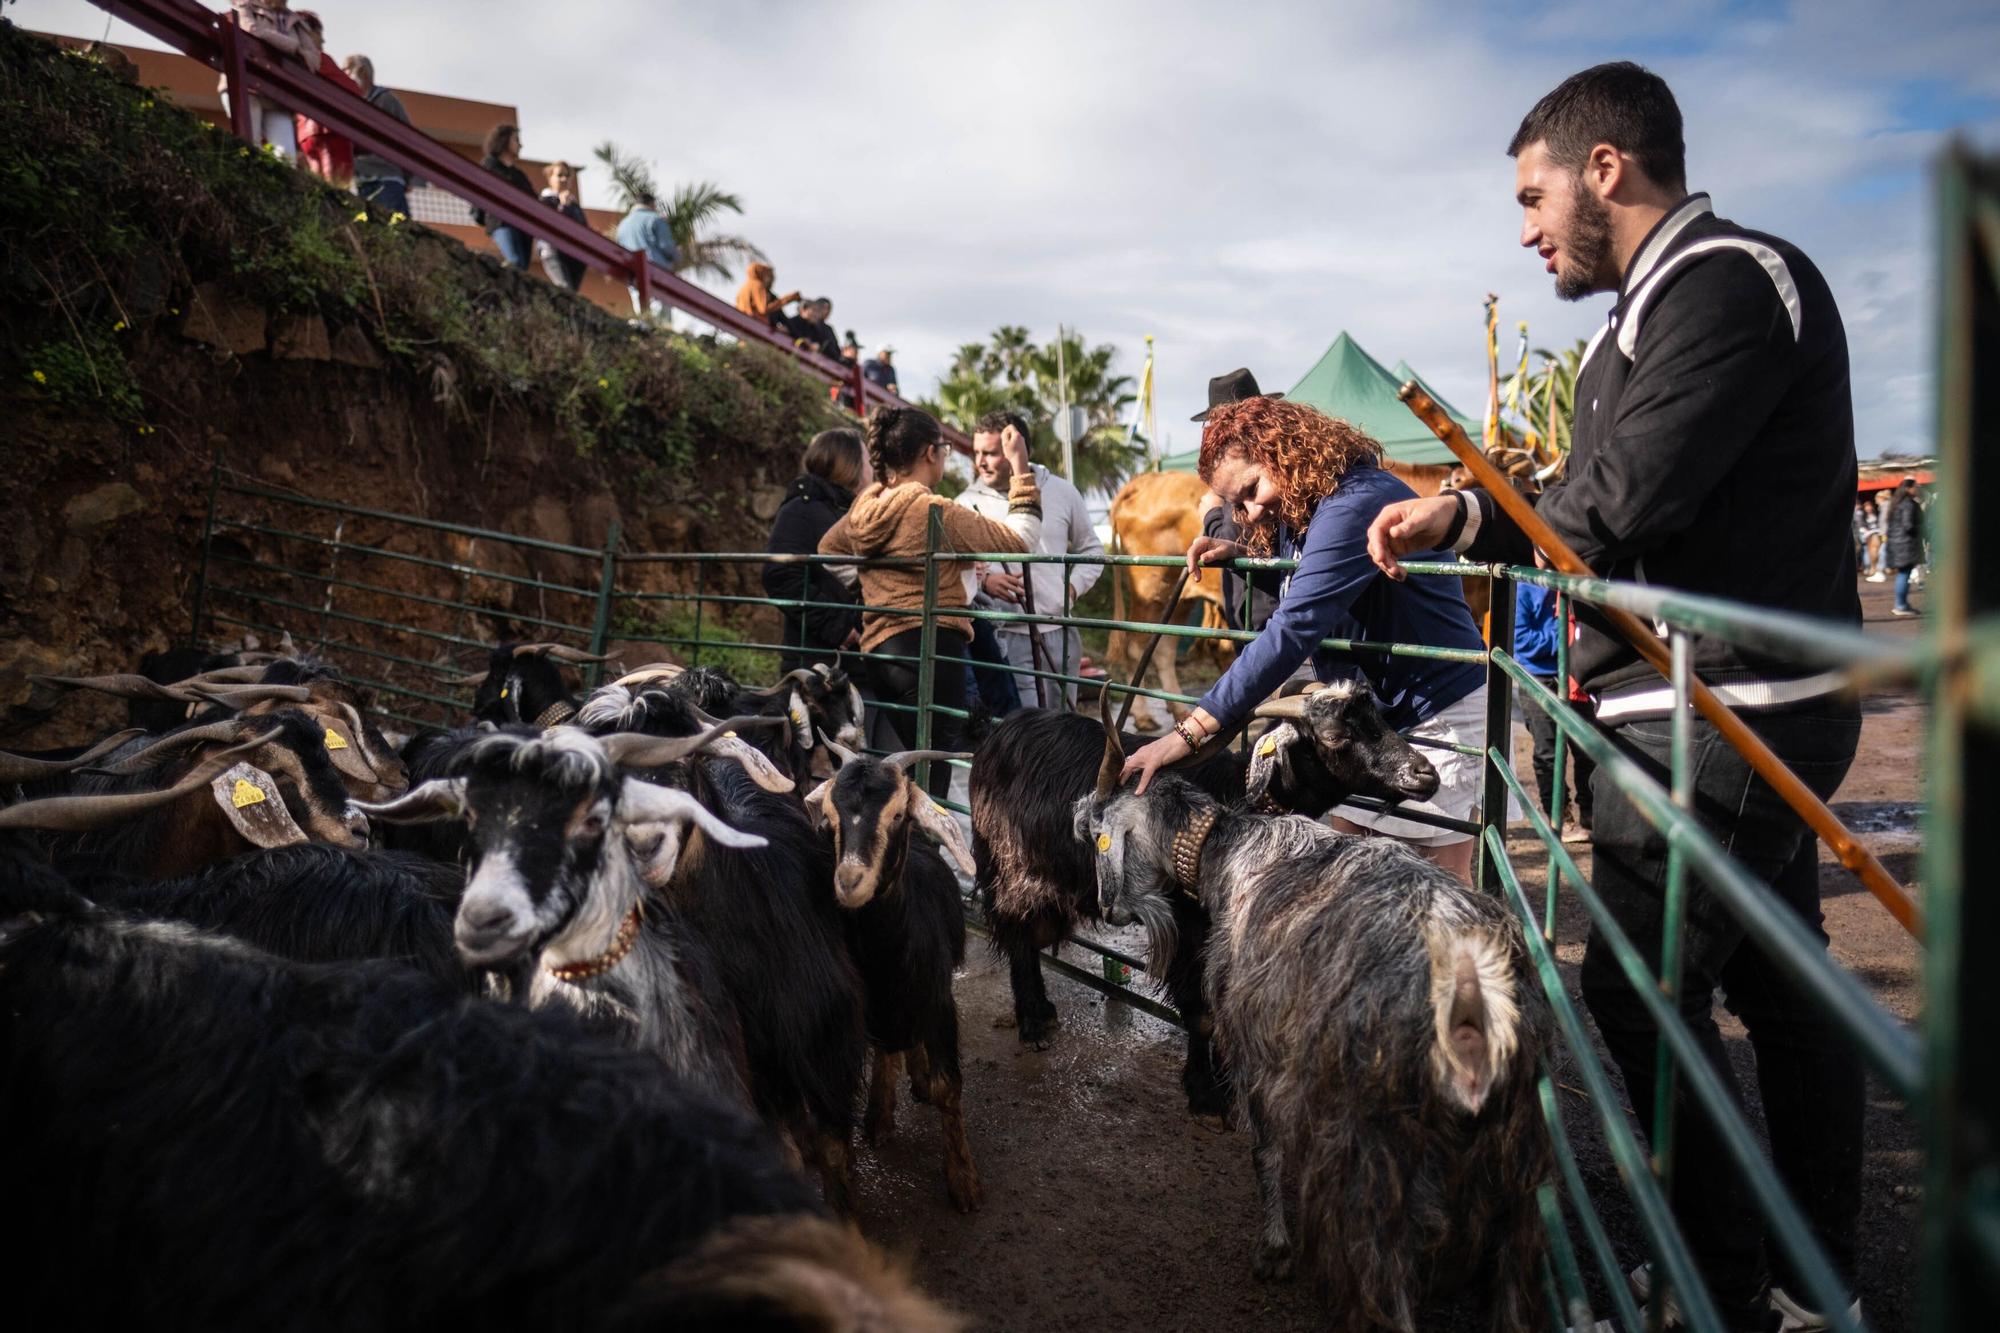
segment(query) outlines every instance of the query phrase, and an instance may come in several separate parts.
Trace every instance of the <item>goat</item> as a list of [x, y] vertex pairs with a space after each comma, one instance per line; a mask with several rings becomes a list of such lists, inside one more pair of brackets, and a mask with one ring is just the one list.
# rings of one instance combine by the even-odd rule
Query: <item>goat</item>
[[[187, 874], [250, 850], [315, 840], [355, 849], [367, 846], [367, 823], [354, 807], [326, 746], [323, 721], [291, 709], [274, 713], [199, 724], [119, 748], [74, 782], [71, 794], [23, 802], [0, 810], [0, 827], [35, 828], [78, 835], [53, 845], [65, 869], [155, 879]], [[193, 789], [184, 780], [191, 772], [205, 772], [218, 746], [241, 759]], [[171, 800], [142, 799], [169, 791], [175, 793]]]
[[0, 914], [0, 1191], [34, 1201], [38, 1220], [9, 1243], [8, 1300], [23, 1327], [135, 1325], [415, 1329], [451, 1326], [598, 1328], [617, 1310], [676, 1327], [823, 1327], [853, 1308], [882, 1314], [867, 1326], [947, 1330], [953, 1323], [823, 1219], [810, 1193], [749, 1117], [690, 1089], [651, 1057], [591, 1038], [563, 1014], [465, 1000], [427, 977], [384, 963], [298, 964], [180, 925], [125, 918], [16, 875]]
[[503, 974], [535, 1004], [557, 1002], [624, 1025], [635, 1045], [656, 1053], [670, 1068], [719, 1095], [746, 1103], [744, 1041], [734, 1011], [713, 1001], [720, 994], [706, 950], [671, 905], [646, 903], [648, 880], [670, 876], [692, 827], [723, 845], [754, 846], [762, 841], [717, 819], [686, 793], [646, 783], [620, 772], [620, 763], [676, 763], [712, 739], [709, 735], [673, 741], [628, 734], [594, 738], [572, 728], [557, 728], [547, 736], [502, 731], [481, 737], [460, 755], [459, 776], [429, 781], [393, 802], [363, 807], [371, 817], [390, 823], [463, 818], [470, 826], [472, 872], [460, 900], [453, 932], [460, 957], [472, 967]]
[[911, 751], [879, 760], [846, 754], [838, 772], [805, 797], [806, 811], [830, 842], [835, 862], [832, 889], [843, 911], [848, 948], [860, 973], [865, 1001], [865, 1029], [875, 1054], [864, 1133], [870, 1143], [893, 1130], [897, 1068], [907, 1061], [913, 1098], [935, 1105], [942, 1119], [948, 1193], [961, 1213], [977, 1210], [984, 1194], [964, 1130], [958, 1019], [952, 988], [954, 969], [964, 961], [966, 931], [959, 885], [932, 844], [944, 849], [970, 875], [974, 866], [955, 821], [908, 778], [907, 766], [922, 759], [958, 757], [939, 752]]
[[[1080, 921], [1099, 918], [1090, 856], [1071, 836], [1072, 803], [1090, 790], [1103, 746], [1103, 730], [1084, 716], [1043, 710], [1024, 710], [1002, 722], [974, 757], [970, 777], [975, 884], [996, 949], [1009, 959], [1017, 1037], [1028, 1046], [1045, 1047], [1058, 1020], [1040, 971], [1037, 953], [1069, 938]], [[1439, 777], [1430, 762], [1384, 722], [1365, 683], [1357, 680], [1270, 702], [1259, 715], [1282, 719], [1245, 754], [1218, 747], [1175, 770], [1219, 800], [1320, 816], [1351, 794], [1423, 800], [1435, 792]], [[1230, 1091], [1215, 1066], [1201, 981], [1202, 944], [1209, 925], [1198, 903], [1182, 898], [1171, 903], [1175, 927], [1189, 946], [1148, 969], [1160, 977], [1189, 1034], [1182, 1080], [1191, 1114], [1225, 1115]]]
[[472, 708], [472, 719], [499, 725], [522, 724], [545, 728], [565, 722], [575, 715], [577, 701], [564, 678], [559, 664], [574, 666], [609, 661], [607, 657], [590, 655], [564, 645], [549, 643], [517, 643], [509, 641], [496, 645], [489, 653], [488, 667], [476, 673], [448, 678], [449, 684], [477, 686]]
[[236, 937], [280, 957], [306, 962], [378, 958], [405, 964], [469, 995], [481, 992], [480, 975], [465, 968], [454, 946], [453, 924], [465, 877], [459, 869], [405, 853], [349, 850], [317, 843], [256, 851], [182, 879], [120, 885], [104, 879], [90, 885], [97, 902], [148, 918], [173, 920]]
[[744, 687], [720, 669], [709, 667], [682, 668], [667, 664], [654, 664], [622, 677], [617, 683], [629, 687], [658, 685], [686, 698], [706, 714], [784, 716], [790, 723], [789, 731], [763, 744], [764, 751], [796, 781], [828, 778], [837, 766], [836, 757], [824, 747], [827, 739], [855, 749], [862, 745], [864, 706], [858, 688], [844, 670], [823, 664], [793, 670], [769, 687]]
[[1478, 892], [1394, 840], [1343, 835], [1311, 820], [1227, 807], [1187, 780], [1163, 773], [1142, 797], [1118, 786], [1124, 748], [1107, 719], [1100, 781], [1073, 809], [1079, 844], [1094, 848], [1095, 878], [1105, 920], [1147, 928], [1150, 968], [1192, 942], [1176, 938], [1174, 900], [1195, 900], [1215, 925], [1206, 942], [1205, 991], [1233, 1084], [1248, 1113], [1261, 1221], [1252, 1270], [1261, 1279], [1289, 1278], [1295, 1262], [1286, 1206], [1297, 1212], [1299, 1253], [1341, 1327], [1415, 1330], [1418, 1302], [1431, 1290], [1471, 1276], [1483, 1279], [1495, 1328], [1523, 1330], [1539, 1320], [1542, 1226], [1534, 1198], [1552, 1163], [1536, 1090], [1536, 1073], [1548, 1041], [1548, 1019], [1517, 922], [1500, 899]]

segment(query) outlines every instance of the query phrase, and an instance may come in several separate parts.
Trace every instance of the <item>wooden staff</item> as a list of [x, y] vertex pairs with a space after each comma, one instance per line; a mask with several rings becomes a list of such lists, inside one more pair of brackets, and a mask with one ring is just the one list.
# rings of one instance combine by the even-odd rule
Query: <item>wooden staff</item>
[[[1698, 678], [1690, 678], [1692, 700], [1697, 710], [1720, 732], [1814, 832], [1913, 935], [1922, 936], [1922, 913], [1910, 896], [1879, 861], [1738, 715]], [[1451, 451], [1558, 570], [1572, 575], [1593, 576], [1593, 572], [1508, 482], [1505, 476], [1473, 446], [1462, 430], [1415, 381], [1402, 385], [1398, 396]], [[1636, 616], [1613, 607], [1598, 608], [1645, 659], [1665, 676], [1671, 677], [1671, 650]]]

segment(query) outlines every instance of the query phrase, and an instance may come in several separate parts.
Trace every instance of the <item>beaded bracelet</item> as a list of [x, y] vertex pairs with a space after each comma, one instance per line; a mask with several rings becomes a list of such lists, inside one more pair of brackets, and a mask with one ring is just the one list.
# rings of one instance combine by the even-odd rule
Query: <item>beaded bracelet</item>
[[1184, 742], [1188, 746], [1190, 753], [1200, 750], [1201, 743], [1185, 719], [1174, 722], [1173, 730]]

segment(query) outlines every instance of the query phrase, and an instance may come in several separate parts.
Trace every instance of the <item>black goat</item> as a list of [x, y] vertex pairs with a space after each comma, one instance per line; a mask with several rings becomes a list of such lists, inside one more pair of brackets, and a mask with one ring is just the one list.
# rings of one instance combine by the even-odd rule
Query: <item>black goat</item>
[[238, 938], [280, 957], [308, 963], [374, 958], [402, 963], [468, 994], [481, 990], [479, 975], [464, 966], [454, 946], [453, 924], [465, 877], [461, 869], [405, 853], [349, 850], [317, 843], [254, 852], [179, 880], [118, 885], [103, 880], [90, 885], [94, 898], [123, 912], [183, 922]]
[[661, 663], [629, 674], [616, 683], [632, 687], [659, 686], [686, 698], [705, 714], [723, 716], [754, 714], [788, 719], [791, 728], [786, 733], [764, 733], [753, 741], [797, 782], [829, 777], [837, 766], [837, 758], [825, 747], [828, 740], [857, 750], [863, 743], [863, 703], [858, 689], [844, 670], [822, 664], [791, 671], [770, 687], [743, 686], [718, 667], [682, 668]]
[[521, 724], [545, 728], [568, 721], [575, 714], [577, 701], [562, 672], [561, 665], [577, 666], [608, 661], [556, 643], [517, 643], [509, 641], [497, 645], [490, 651], [487, 668], [472, 674], [449, 678], [449, 684], [477, 686], [472, 709], [472, 720], [500, 725]]
[[[1018, 1037], [1029, 1046], [1046, 1046], [1058, 1021], [1039, 968], [1038, 952], [1069, 938], [1079, 921], [1099, 919], [1090, 852], [1071, 836], [1073, 802], [1090, 791], [1103, 754], [1104, 730], [1085, 717], [1045, 710], [1025, 710], [1003, 721], [975, 755], [970, 776], [975, 884], [996, 948], [1009, 959]], [[1434, 793], [1439, 778], [1431, 764], [1383, 721], [1365, 684], [1356, 681], [1273, 702], [1260, 712], [1285, 719], [1257, 740], [1249, 754], [1223, 750], [1174, 770], [1218, 800], [1319, 816], [1351, 795], [1423, 799]], [[1209, 926], [1199, 903], [1181, 897], [1171, 904], [1177, 930], [1188, 945], [1155, 971], [1186, 1025], [1189, 1042], [1182, 1080], [1192, 1114], [1217, 1116], [1228, 1112], [1229, 1093], [1215, 1066], [1201, 981], [1202, 944]]]
[[[815, 1327], [858, 1302], [910, 1314], [918, 1328], [950, 1325], [872, 1261], [854, 1274], [835, 1267], [854, 1252], [817, 1219], [811, 1196], [749, 1117], [691, 1091], [652, 1058], [589, 1038], [563, 1015], [471, 1001], [407, 969], [379, 963], [295, 964], [187, 927], [108, 914], [14, 876], [0, 922], [0, 1191], [35, 1202], [36, 1223], [8, 1243], [8, 1304], [22, 1327], [138, 1326], [428, 1329], [443, 1326], [593, 1328], [635, 1304], [661, 1327], [741, 1327], [749, 1315], [787, 1314], [757, 1327]], [[710, 1257], [736, 1237], [735, 1273], [715, 1273]]]
[[[1206, 950], [1205, 988], [1232, 1082], [1248, 1113], [1262, 1222], [1252, 1269], [1262, 1279], [1290, 1277], [1294, 1262], [1287, 1207], [1297, 1215], [1300, 1250], [1339, 1327], [1415, 1330], [1419, 1300], [1431, 1289], [1480, 1281], [1496, 1329], [1526, 1329], [1538, 1323], [1542, 1226], [1534, 1196], [1552, 1164], [1535, 1085], [1549, 1026], [1517, 922], [1500, 899], [1478, 892], [1393, 839], [1345, 836], [1306, 818], [1229, 809], [1183, 779], [1162, 774], [1142, 797], [1118, 788], [1121, 741], [1107, 725], [1104, 768], [1097, 790], [1079, 799], [1073, 815], [1079, 845], [1095, 847], [1095, 877], [1106, 920], [1147, 927], [1151, 965], [1192, 946]], [[1196, 900], [1215, 925], [1205, 942], [1176, 938], [1176, 900]]]
[[[576, 981], [602, 978], [652, 1007], [634, 1012], [635, 1023], [657, 1022], [643, 1039], [673, 1061], [695, 1052], [719, 1082], [732, 1031], [740, 1029], [753, 1103], [817, 1164], [831, 1205], [850, 1212], [848, 1172], [854, 1100], [863, 1049], [860, 985], [846, 954], [838, 912], [824, 892], [832, 867], [796, 799], [766, 791], [756, 765], [692, 758], [693, 751], [763, 719], [736, 719], [689, 743], [630, 733], [596, 738], [567, 727], [543, 737], [501, 734], [473, 745], [463, 777], [427, 783], [393, 806], [369, 809], [384, 819], [439, 817], [463, 811], [472, 818], [473, 868], [457, 925], [460, 952], [477, 965], [505, 968], [525, 982], [536, 964]], [[675, 959], [690, 967], [698, 952], [711, 959], [719, 987], [665, 965]], [[661, 786], [620, 770], [622, 761], [676, 785]], [[626, 982], [620, 968], [644, 968], [646, 979]]]
[[[23, 802], [0, 811], [0, 827], [35, 828], [76, 835], [51, 842], [59, 863], [68, 873], [155, 879], [186, 874], [253, 849], [315, 840], [358, 849], [367, 845], [367, 822], [353, 807], [342, 775], [328, 754], [324, 721], [291, 708], [274, 713], [192, 724], [157, 738], [127, 742], [74, 779], [67, 795]], [[211, 771], [211, 760], [224, 749], [236, 760], [224, 771]], [[186, 781], [195, 771], [208, 773], [201, 785]]]
[[922, 759], [960, 757], [918, 750], [878, 760], [849, 755], [836, 774], [805, 798], [807, 813], [829, 838], [835, 860], [832, 891], [845, 913], [846, 939], [863, 984], [867, 1034], [875, 1054], [864, 1132], [870, 1143], [893, 1130], [897, 1069], [907, 1061], [913, 1098], [935, 1105], [942, 1118], [947, 1186], [952, 1202], [963, 1213], [979, 1208], [984, 1194], [965, 1134], [958, 1020], [952, 989], [954, 970], [964, 959], [966, 930], [958, 883], [932, 844], [944, 848], [968, 875], [974, 866], [955, 821], [908, 778], [907, 765]]

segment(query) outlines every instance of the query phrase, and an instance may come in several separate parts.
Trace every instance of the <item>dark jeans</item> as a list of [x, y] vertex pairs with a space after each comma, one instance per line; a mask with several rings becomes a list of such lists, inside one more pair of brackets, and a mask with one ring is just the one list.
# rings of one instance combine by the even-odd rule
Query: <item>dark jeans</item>
[[533, 243], [532, 239], [527, 233], [511, 226], [501, 225], [492, 230], [491, 236], [508, 266], [518, 269], [528, 269], [531, 260]]
[[[1749, 1032], [1774, 1165], [1850, 1290], [1854, 1282], [1862, 1158], [1864, 1075], [1859, 1058], [1834, 1022], [1802, 995], [1698, 878], [1689, 875], [1680, 1011], [1727, 1088], [1742, 1098], [1711, 1012], [1716, 990]], [[1672, 1205], [1699, 1267], [1731, 1328], [1763, 1327], [1765, 1290], [1772, 1280], [1802, 1295], [1777, 1247], [1766, 1248], [1764, 1223], [1739, 1172], [1703, 1110], [1691, 1102], [1683, 1080], [1677, 1122]], [[1696, 812], [1702, 822], [1823, 944], [1826, 940], [1818, 892], [1818, 840], [1709, 723], [1696, 721], [1691, 740]], [[1648, 965], [1656, 967], [1661, 947], [1666, 844], [1608, 780], [1596, 787], [1593, 883]], [[1642, 1124], [1650, 1127], [1655, 1093], [1656, 1029], [1599, 933], [1592, 930], [1581, 969], [1582, 992]], [[1830, 703], [1744, 719], [1822, 800], [1837, 790], [1853, 759], [1861, 725], [1857, 707]], [[1661, 720], [1610, 725], [1608, 736], [1665, 786], [1668, 778], [1669, 722]]]
[[991, 622], [976, 619], [968, 656], [984, 665], [968, 669], [979, 697], [994, 720], [1002, 718], [1021, 707], [1022, 702], [1011, 667]]
[[357, 180], [355, 187], [356, 192], [361, 198], [377, 205], [391, 213], [402, 213], [406, 218], [410, 215], [405, 181], [392, 179]]
[[[1552, 801], [1554, 791], [1556, 724], [1547, 713], [1533, 703], [1523, 700], [1520, 705], [1521, 716], [1530, 733], [1532, 744], [1532, 765], [1541, 807], [1553, 827], [1560, 833], [1563, 812], [1554, 809]], [[1566, 748], [1574, 783], [1565, 785], [1565, 792], [1575, 800], [1580, 825], [1587, 830], [1593, 825], [1592, 775], [1596, 764], [1572, 742]], [[1587, 719], [1594, 715], [1593, 705], [1587, 700], [1572, 700], [1570, 705]], [[1560, 696], [1563, 692], [1555, 677], [1536, 677], [1539, 682]]]
[[[918, 663], [912, 662], [876, 662], [874, 666], [879, 698], [886, 703], [914, 706], [920, 701]], [[964, 710], [966, 706], [966, 672], [941, 663], [933, 672], [933, 694], [930, 702], [948, 708]], [[930, 748], [951, 751], [964, 750], [964, 719], [942, 713], [932, 713]], [[921, 630], [912, 628], [894, 636], [879, 646], [878, 652], [916, 658], [921, 651]], [[899, 709], [886, 710], [903, 749], [917, 748], [917, 714]], [[934, 634], [937, 655], [967, 657], [968, 638], [958, 631], [939, 628]], [[952, 766], [935, 762], [930, 765], [929, 792], [936, 797], [948, 796]]]

